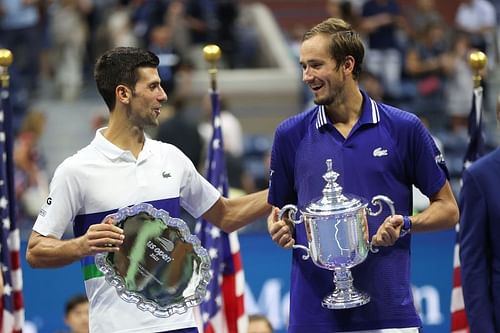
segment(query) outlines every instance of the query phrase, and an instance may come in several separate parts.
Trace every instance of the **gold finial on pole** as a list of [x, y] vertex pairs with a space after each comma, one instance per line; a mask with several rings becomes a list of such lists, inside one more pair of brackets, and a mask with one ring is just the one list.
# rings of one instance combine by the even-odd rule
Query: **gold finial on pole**
[[10, 78], [8, 72], [8, 66], [12, 65], [13, 60], [13, 56], [11, 51], [7, 49], [0, 49], [0, 83], [3, 88], [8, 88], [9, 86], [9, 82]]
[[216, 78], [217, 72], [216, 62], [221, 58], [221, 51], [219, 47], [217, 45], [213, 44], [209, 44], [204, 47], [203, 50], [204, 59], [210, 64], [210, 68], [208, 72], [209, 72], [211, 80], [211, 87], [214, 92], [217, 91], [217, 82]]
[[469, 64], [471, 67], [473, 71], [473, 76], [474, 88], [480, 87], [482, 78], [481, 77], [481, 72], [485, 67], [487, 63], [487, 58], [486, 54], [480, 51], [475, 51], [470, 53], [469, 58]]

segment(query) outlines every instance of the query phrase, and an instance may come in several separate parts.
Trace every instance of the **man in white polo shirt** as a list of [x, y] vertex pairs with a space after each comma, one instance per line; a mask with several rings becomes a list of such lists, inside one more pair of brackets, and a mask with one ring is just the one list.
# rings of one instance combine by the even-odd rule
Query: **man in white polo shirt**
[[[115, 289], [105, 281], [103, 275], [96, 267], [93, 257], [100, 252], [117, 252], [124, 241], [123, 230], [109, 221], [102, 222], [105, 216], [123, 207], [145, 202], [152, 204], [155, 208], [167, 210], [172, 217], [179, 217], [181, 206], [195, 217], [202, 216], [226, 232], [231, 232], [269, 213], [270, 207], [267, 203], [267, 190], [230, 200], [225, 198], [206, 180], [198, 173], [189, 159], [178, 149], [172, 145], [149, 139], [143, 134], [146, 126], [157, 126], [162, 103], [168, 98], [161, 86], [157, 69], [158, 57], [152, 53], [138, 48], [121, 47], [109, 51], [100, 57], [95, 67], [95, 78], [98, 89], [110, 111], [108, 127], [97, 130], [95, 138], [90, 144], [67, 159], [56, 169], [46, 204], [41, 208], [28, 244], [27, 261], [34, 267], [61, 267], [80, 259], [82, 265], [87, 295], [90, 303], [90, 332], [164, 332], [189, 333], [197, 332], [191, 309], [183, 314], [175, 314], [167, 318], [158, 318], [120, 299]], [[61, 238], [69, 223], [73, 223], [74, 239], [65, 240]]]

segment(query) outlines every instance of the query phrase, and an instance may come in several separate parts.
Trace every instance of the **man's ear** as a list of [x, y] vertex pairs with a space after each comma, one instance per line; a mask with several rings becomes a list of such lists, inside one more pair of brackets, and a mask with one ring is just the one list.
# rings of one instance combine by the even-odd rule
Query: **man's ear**
[[128, 104], [129, 102], [130, 97], [131, 93], [130, 89], [124, 85], [118, 85], [115, 90], [117, 101], [118, 99], [121, 103]]
[[353, 57], [351, 56], [347, 56], [344, 61], [342, 65], [344, 72], [348, 72], [351, 73], [354, 71], [355, 61]]

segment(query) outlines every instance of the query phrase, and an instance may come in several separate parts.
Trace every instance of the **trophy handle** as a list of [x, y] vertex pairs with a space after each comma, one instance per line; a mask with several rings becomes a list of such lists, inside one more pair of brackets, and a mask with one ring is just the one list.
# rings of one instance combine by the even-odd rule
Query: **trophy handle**
[[372, 216], [376, 216], [380, 214], [381, 213], [383, 209], [382, 202], [383, 200], [389, 207], [391, 212], [391, 216], [395, 215], [395, 212], [394, 203], [389, 197], [382, 195], [378, 195], [373, 197], [371, 201], [372, 205], [378, 205], [379, 209], [375, 212], [374, 212], [369, 208], [367, 208], [367, 210], [368, 214]]
[[[389, 207], [391, 212], [391, 216], [395, 215], [395, 212], [394, 203], [389, 197], [382, 195], [378, 195], [373, 197], [371, 201], [372, 205], [377, 205], [379, 206], [378, 210], [374, 212], [369, 208], [366, 209], [368, 214], [371, 216], [376, 216], [380, 214], [382, 212], [383, 208], [382, 201], [386, 203]], [[376, 253], [379, 252], [379, 249], [374, 247], [371, 241], [370, 241], [369, 245], [369, 249], [372, 253]]]
[[295, 225], [295, 224], [299, 224], [303, 222], [302, 216], [299, 220], [294, 219], [296, 218], [296, 214], [298, 210], [297, 206], [296, 206], [292, 204], [287, 204], [281, 208], [278, 216], [280, 221], [281, 219], [282, 221], [284, 213], [288, 213], [286, 217]]
[[292, 248], [295, 249], [301, 249], [305, 251], [307, 253], [302, 255], [302, 259], [305, 260], [309, 259], [310, 255], [310, 251], [308, 247], [301, 245], [293, 245]]
[[[298, 210], [297, 206], [296, 206], [292, 204], [289, 204], [284, 206], [280, 209], [280, 211], [278, 216], [280, 221], [281, 219], [282, 221], [284, 214], [288, 212], [287, 217], [294, 225], [298, 225], [304, 221], [302, 215], [299, 220], [296, 220], [296, 214]], [[307, 260], [310, 256], [310, 252], [308, 247], [301, 245], [293, 245], [292, 248], [295, 249], [301, 249], [305, 251], [307, 253], [302, 256], [303, 260]]]

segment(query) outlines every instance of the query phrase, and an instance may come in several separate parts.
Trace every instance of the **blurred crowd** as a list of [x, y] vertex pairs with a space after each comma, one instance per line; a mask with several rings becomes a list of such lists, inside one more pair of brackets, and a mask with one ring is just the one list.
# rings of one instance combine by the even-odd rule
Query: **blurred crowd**
[[[15, 137], [16, 190], [20, 221], [30, 227], [47, 195], [48, 187], [43, 155], [38, 144], [46, 123], [44, 112], [33, 107], [40, 98], [53, 98], [70, 103], [79, 100], [87, 83], [92, 82], [93, 65], [98, 56], [107, 49], [118, 46], [137, 46], [149, 49], [160, 57], [159, 71], [163, 87], [170, 97], [166, 109], [177, 110], [166, 115], [181, 114], [183, 102], [188, 96], [191, 72], [200, 59], [199, 48], [211, 42], [221, 46], [223, 57], [218, 65], [227, 69], [255, 67], [255, 35], [240, 16], [240, 3], [236, 0], [213, 1], [205, 0], [0, 0], [0, 48], [9, 48], [14, 55], [14, 63], [9, 67], [11, 99]], [[105, 126], [107, 117], [98, 115], [91, 127]], [[199, 159], [203, 157], [200, 150], [195, 165], [201, 165]], [[179, 135], [186, 135], [186, 132], [174, 132]], [[190, 141], [185, 138], [180, 142]]]
[[[15, 133], [16, 190], [21, 218], [32, 221], [45, 197], [48, 187], [43, 155], [37, 147], [46, 122], [43, 112], [33, 109], [36, 100], [49, 94], [54, 98], [70, 102], [78, 100], [87, 82], [91, 82], [94, 61], [104, 50], [117, 46], [139, 46], [149, 49], [160, 57], [159, 71], [163, 86], [169, 96], [169, 103], [165, 107], [164, 122], [153, 135], [159, 139], [177, 144], [201, 170], [204, 165], [204, 152], [210, 136], [210, 106], [207, 98], [199, 108], [205, 110], [201, 119], [192, 119], [184, 113], [186, 101], [190, 96], [191, 72], [200, 65], [200, 47], [214, 42], [221, 47], [223, 56], [219, 65], [226, 69], [256, 68], [259, 50], [258, 34], [243, 14], [242, 7], [252, 1], [226, 0], [0, 0], [0, 47], [11, 49], [15, 61], [9, 69]], [[485, 96], [499, 93], [489, 88], [488, 81], [496, 79], [495, 65], [499, 62], [499, 33], [497, 26], [500, 9], [499, 0], [460, 0], [453, 22], [446, 21], [435, 5], [437, 0], [413, 0], [410, 5], [403, 6], [396, 0], [324, 0], [324, 17], [341, 17], [362, 34], [366, 44], [364, 71], [360, 80], [361, 86], [375, 99], [388, 102], [418, 115], [429, 127], [442, 147], [452, 178], [460, 176], [467, 139], [467, 119], [472, 103], [472, 73], [467, 57], [472, 50], [481, 50], [488, 55], [488, 65], [481, 73]], [[244, 134], [238, 119], [231, 112], [231, 107], [223, 97], [221, 104], [230, 182], [234, 195], [267, 187], [267, 174], [270, 139]], [[297, 57], [302, 35], [309, 27], [298, 20], [292, 30], [283, 32], [289, 42], [290, 54]], [[303, 110], [311, 104], [311, 97], [307, 88], [302, 91]], [[96, 119], [95, 127], [105, 125], [105, 118]], [[490, 136], [487, 143], [492, 147], [496, 144]], [[486, 113], [495, 113], [486, 108]]]
[[240, 19], [240, 3], [236, 0], [58, 0], [0, 0], [0, 46], [10, 49], [15, 55], [15, 60], [11, 69], [14, 79], [13, 88], [20, 91], [19, 96], [25, 103], [29, 103], [30, 98], [43, 91], [45, 83], [54, 81], [59, 98], [69, 101], [75, 100], [81, 91], [85, 78], [91, 75], [94, 61], [104, 51], [115, 46], [138, 46], [146, 48], [157, 54], [161, 58], [160, 71], [164, 86], [170, 94], [175, 95], [175, 73], [182, 69], [188, 69], [192, 66], [194, 46], [217, 42], [224, 54], [223, 64], [229, 68], [252, 67], [252, 54], [249, 50], [252, 46], [251, 34]]

